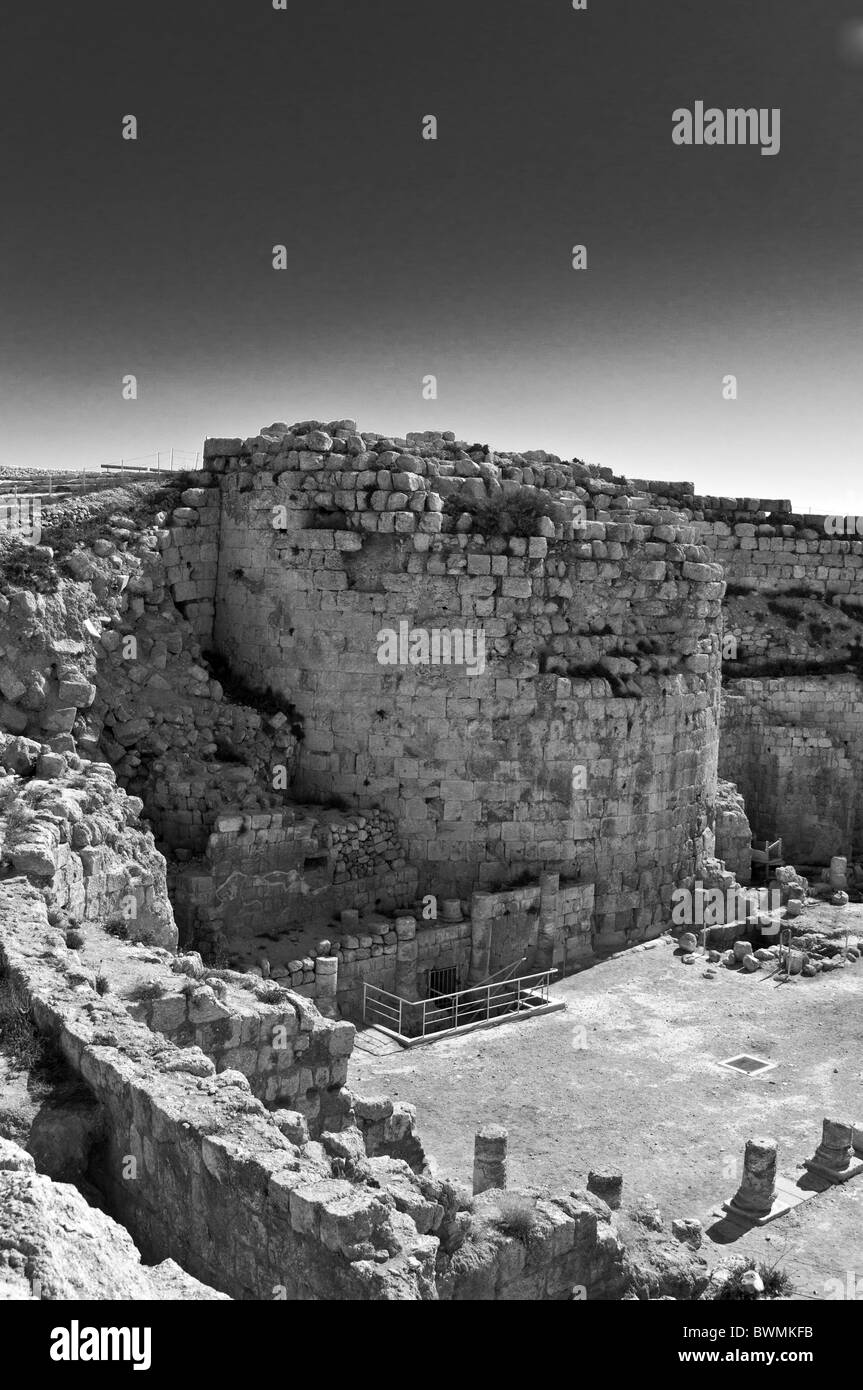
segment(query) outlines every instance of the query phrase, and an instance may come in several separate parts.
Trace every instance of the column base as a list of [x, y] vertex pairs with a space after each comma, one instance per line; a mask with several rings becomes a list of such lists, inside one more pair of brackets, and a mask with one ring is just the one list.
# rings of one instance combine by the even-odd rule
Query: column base
[[837, 1170], [819, 1162], [816, 1158], [804, 1162], [803, 1167], [810, 1172], [835, 1184], [842, 1184], [863, 1172], [863, 1159], [852, 1160], [846, 1168]]
[[722, 1203], [722, 1210], [730, 1216], [739, 1221], [750, 1225], [763, 1226], [791, 1211], [791, 1205], [776, 1195], [769, 1211], [759, 1213], [737, 1205], [733, 1197], [730, 1201]]

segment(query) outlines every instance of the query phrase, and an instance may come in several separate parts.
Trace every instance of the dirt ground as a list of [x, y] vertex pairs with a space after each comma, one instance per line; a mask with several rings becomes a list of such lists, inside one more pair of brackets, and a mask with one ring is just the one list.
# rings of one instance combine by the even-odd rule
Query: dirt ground
[[[822, 1119], [828, 1117], [863, 1126], [863, 961], [826, 975], [783, 983], [775, 973], [750, 974], [718, 968], [714, 979], [705, 978], [706, 960], [686, 967], [674, 943], [665, 938], [556, 983], [551, 994], [566, 1001], [567, 1010], [383, 1056], [354, 1051], [348, 1084], [361, 1093], [385, 1093], [417, 1105], [420, 1134], [440, 1173], [470, 1182], [474, 1131], [483, 1122], [503, 1123], [509, 1133], [509, 1186], [544, 1185], [565, 1191], [585, 1184], [589, 1168], [616, 1167], [624, 1173], [624, 1211], [636, 1198], [653, 1195], [669, 1229], [672, 1218], [697, 1217], [710, 1232], [704, 1246], [711, 1263], [742, 1253], [789, 1272], [797, 1298], [863, 1297], [863, 1174], [844, 1185], [825, 1187], [782, 1218], [742, 1236], [712, 1213], [737, 1190], [746, 1138], [768, 1135], [779, 1141], [779, 1177], [814, 1185], [801, 1166], [820, 1141]], [[744, 1051], [777, 1064], [774, 1070], [747, 1077], [718, 1064]], [[845, 908], [852, 931], [863, 937], [863, 906]], [[807, 914], [807, 928], [822, 913]]]

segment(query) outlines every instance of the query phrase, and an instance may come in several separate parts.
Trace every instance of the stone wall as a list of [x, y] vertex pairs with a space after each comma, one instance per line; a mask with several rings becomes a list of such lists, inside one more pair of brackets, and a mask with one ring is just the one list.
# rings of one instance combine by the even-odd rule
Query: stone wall
[[26, 875], [48, 895], [53, 910], [72, 923], [120, 924], [132, 938], [170, 947], [176, 946], [177, 932], [166, 889], [166, 866], [149, 830], [141, 823], [142, 804], [118, 788], [112, 770], [105, 765], [85, 763], [75, 755], [44, 754], [33, 740], [0, 734], [0, 761], [7, 774], [0, 777], [0, 838], [3, 870]]
[[863, 838], [863, 811], [861, 807], [863, 602], [863, 542], [853, 534], [835, 534], [835, 518], [793, 512], [789, 501], [690, 496], [686, 506], [698, 536], [722, 566], [727, 582], [723, 671], [726, 686], [719, 757], [719, 773], [738, 784], [754, 834], [760, 839], [782, 838], [785, 857], [810, 865], [827, 863], [833, 854], [859, 855]]
[[[211, 608], [216, 569], [213, 551], [218, 535], [218, 486], [197, 489], [207, 497], [193, 523], [191, 507], [172, 505], [192, 495], [175, 480], [108, 491], [82, 502], [42, 509], [43, 544], [32, 555], [40, 574], [33, 593], [8, 578], [19, 577], [20, 561], [6, 536], [0, 539], [0, 728], [46, 745], [46, 751], [109, 759], [123, 787], [142, 800], [160, 843], [179, 855], [202, 851], [218, 811], [285, 805], [285, 793], [275, 791], [274, 769], [292, 770], [296, 738], [285, 713], [231, 701], [206, 664], [199, 639], [209, 640], [207, 605]], [[209, 588], [211, 599], [190, 597], [189, 585]], [[200, 561], [208, 575], [189, 579]], [[123, 500], [131, 515], [116, 509]]]
[[438, 915], [432, 919], [424, 917], [422, 903], [411, 913], [404, 912], [391, 919], [377, 912], [353, 924], [347, 912], [338, 928], [331, 927], [324, 945], [327, 957], [337, 960], [338, 1000], [343, 1016], [361, 1019], [364, 982], [409, 1001], [428, 998], [429, 971], [456, 970], [456, 989], [468, 989], [505, 970], [521, 975], [552, 968], [566, 975], [595, 961], [593, 921], [594, 884], [560, 884], [554, 875], [546, 875], [541, 882], [498, 893], [475, 893], [462, 905], [454, 900], [438, 902]]
[[852, 845], [860, 846], [863, 830], [863, 708], [858, 678], [849, 675], [734, 681], [724, 699], [720, 762], [723, 774], [734, 781], [745, 798], [748, 819], [757, 838], [773, 840], [781, 835], [786, 859], [808, 864], [826, 862], [835, 854], [848, 855]]
[[219, 816], [208, 840], [205, 857], [178, 873], [172, 883], [178, 919], [185, 943], [199, 946], [208, 957], [226, 955], [235, 960], [253, 965], [263, 955], [273, 971], [305, 958], [333, 915], [342, 909], [390, 910], [415, 898], [418, 871], [407, 863], [390, 816], [375, 810], [359, 816], [309, 806], [293, 805], [283, 810]]
[[633, 1279], [607, 1207], [585, 1193], [539, 1200], [529, 1250], [517, 1239], [500, 1234], [484, 1243], [482, 1265], [458, 1262], [457, 1246], [471, 1220], [468, 1198], [453, 1185], [415, 1172], [408, 1162], [381, 1151], [396, 1145], [412, 1155], [411, 1114], [349, 1096], [339, 1130], [322, 1131], [320, 1141], [307, 1139], [292, 1113], [281, 1123], [251, 1094], [247, 1079], [233, 1070], [217, 1074], [214, 1063], [195, 1047], [180, 1048], [130, 1017], [121, 1001], [100, 995], [82, 982], [74, 953], [48, 924], [43, 897], [21, 877], [0, 882], [0, 966], [31, 1001], [37, 1026], [54, 1038], [73, 1073], [82, 1079], [105, 1112], [105, 1139], [91, 1154], [88, 1176], [102, 1194], [110, 1216], [123, 1222], [148, 1264], [171, 1258], [188, 1273], [234, 1298], [343, 1301], [499, 1298], [569, 1299], [573, 1285], [583, 1286], [589, 1298], [620, 1298]]
[[[208, 441], [206, 470], [189, 479], [115, 489], [45, 509], [40, 564], [52, 558], [58, 583], [32, 595], [11, 583], [0, 563], [0, 723], [52, 754], [107, 756], [123, 786], [141, 800], [158, 838], [177, 857], [172, 877], [183, 934], [217, 957], [287, 972], [292, 986], [316, 993], [316, 941], [343, 907], [372, 914], [410, 909], [417, 892], [463, 898], [546, 876], [595, 892], [589, 930], [578, 908], [570, 937], [506, 915], [488, 959], [501, 964], [518, 948], [567, 970], [667, 926], [672, 887], [692, 875], [705, 823], [731, 839], [736, 873], [744, 872], [744, 819], [716, 798], [720, 661], [730, 696], [721, 770], [745, 792], [756, 833], [775, 836], [777, 817], [797, 820], [801, 833], [786, 831], [787, 853], [812, 861], [836, 846], [852, 855], [860, 834], [859, 665], [863, 644], [863, 541], [830, 535], [825, 518], [796, 515], [787, 501], [696, 496], [690, 484], [634, 480], [545, 453], [505, 454], [434, 432], [389, 440], [346, 421], [274, 426], [250, 440]], [[483, 633], [483, 661], [475, 666], [379, 660], [383, 633]], [[388, 979], [387, 944], [346, 948], [341, 964]], [[753, 705], [749, 732], [734, 699]], [[342, 816], [322, 808], [334, 802], [354, 808]]]
[[105, 938], [85, 941], [84, 963], [96, 964], [111, 993], [123, 1003], [131, 1015], [181, 1047], [196, 1047], [215, 1063], [217, 1071], [235, 1070], [247, 1077], [252, 1093], [270, 1108], [286, 1108], [301, 1114], [314, 1138], [324, 1129], [338, 1129], [346, 1108], [343, 1089], [355, 1031], [351, 1023], [326, 1019], [302, 997], [276, 984], [240, 972], [207, 970], [196, 953], [172, 957], [168, 951], [156, 951]]
[[173, 599], [205, 650], [209, 647], [214, 623], [221, 508], [220, 490], [211, 476], [205, 472], [194, 475], [194, 486], [183, 490], [180, 499], [180, 505], [173, 510], [167, 532], [161, 539], [162, 558]]
[[752, 830], [746, 813], [744, 798], [733, 783], [720, 780], [718, 784], [716, 812], [714, 829], [716, 857], [724, 863], [737, 882], [748, 886], [751, 876], [751, 860]]
[[92, 1301], [97, 1300], [222, 1300], [226, 1298], [188, 1275], [171, 1259], [154, 1266], [145, 1266], [127, 1231], [98, 1208], [89, 1205], [79, 1191], [69, 1183], [57, 1183], [35, 1170], [34, 1157], [13, 1143], [0, 1137], [0, 1300]]
[[845, 596], [851, 600], [849, 607], [863, 609], [863, 540], [828, 535], [823, 516], [794, 514], [789, 503], [768, 503], [769, 510], [758, 500], [743, 508], [748, 499], [727, 499], [725, 504], [702, 508], [698, 504], [719, 499], [692, 498], [693, 522], [701, 540], [723, 566], [729, 588], [775, 593], [802, 588], [824, 597]]
[[[222, 478], [223, 506], [214, 642], [233, 669], [278, 691], [297, 707], [306, 725], [292, 795], [336, 793], [360, 808], [377, 804], [394, 816], [410, 859], [420, 870], [420, 890], [464, 895], [476, 888], [501, 889], [516, 870], [553, 871], [596, 884], [596, 924], [606, 950], [660, 929], [673, 884], [693, 861], [696, 818], [715, 798], [721, 575], [678, 512], [651, 507], [608, 473], [548, 458], [472, 457], [453, 440], [391, 441], [356, 432], [348, 422], [332, 431], [279, 428], [250, 441], [208, 441], [208, 467]], [[380, 631], [409, 627], [484, 629], [487, 645], [485, 670], [472, 675], [459, 666], [389, 667], [377, 662]], [[484, 501], [532, 507], [539, 496], [554, 512], [537, 520], [533, 537], [470, 532], [456, 508]], [[587, 521], [572, 529], [573, 506], [583, 507]]]

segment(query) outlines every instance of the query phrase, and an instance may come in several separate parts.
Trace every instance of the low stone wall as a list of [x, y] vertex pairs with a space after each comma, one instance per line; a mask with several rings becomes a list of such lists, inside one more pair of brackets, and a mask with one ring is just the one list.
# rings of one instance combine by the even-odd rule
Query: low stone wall
[[478, 982], [523, 959], [520, 973], [556, 968], [563, 975], [595, 961], [593, 920], [595, 884], [561, 884], [558, 874], [544, 874], [537, 884], [495, 893], [476, 893], [470, 901], [473, 925], [471, 980]]
[[[351, 1023], [328, 1020], [299, 996], [271, 982], [229, 971], [207, 972], [196, 954], [172, 958], [168, 953], [147, 952], [110, 940], [98, 943], [99, 969], [132, 1016], [181, 1047], [197, 1047], [215, 1063], [217, 1071], [236, 1070], [247, 1077], [252, 1092], [271, 1109], [281, 1107], [301, 1113], [315, 1138], [323, 1129], [338, 1128], [346, 1109], [343, 1093], [355, 1031]], [[125, 988], [121, 978], [130, 965], [140, 965], [132, 988]]]
[[[389, 817], [379, 811], [357, 816], [306, 806], [291, 806], [278, 811], [220, 815], [208, 840], [205, 858], [175, 876], [174, 897], [184, 942], [201, 948], [206, 956], [223, 955], [252, 963], [263, 951], [273, 969], [287, 966], [297, 975], [297, 963], [309, 954], [314, 939], [339, 909], [392, 909], [415, 898], [418, 871], [407, 863]], [[267, 938], [256, 947], [255, 937]], [[308, 984], [312, 981], [299, 979], [293, 983]]]
[[541, 883], [495, 893], [476, 893], [464, 903], [465, 913], [456, 920], [447, 920], [446, 910], [454, 910], [455, 903], [437, 900], [438, 916], [428, 921], [419, 909], [390, 919], [376, 913], [356, 923], [351, 930], [333, 931], [324, 944], [338, 963], [338, 1002], [344, 1015], [361, 1019], [364, 982], [408, 1000], [427, 998], [429, 973], [434, 970], [456, 969], [456, 988], [464, 989], [517, 964], [520, 975], [554, 967], [562, 976], [595, 962], [593, 924], [594, 884], [561, 884], [555, 875], [545, 875]]
[[472, 925], [469, 917], [457, 922], [448, 922], [439, 918], [432, 922], [417, 921], [416, 941], [417, 945], [416, 967], [417, 971], [417, 993], [420, 998], [427, 997], [429, 972], [454, 968], [456, 972], [457, 986], [462, 988], [467, 986], [471, 954], [471, 935]]

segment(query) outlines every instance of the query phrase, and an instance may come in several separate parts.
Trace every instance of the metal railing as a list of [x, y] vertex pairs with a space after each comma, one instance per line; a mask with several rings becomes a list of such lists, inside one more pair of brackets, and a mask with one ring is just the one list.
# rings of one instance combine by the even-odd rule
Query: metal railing
[[125, 458], [100, 465], [101, 471], [114, 472], [156, 472], [180, 470], [185, 471], [196, 471], [201, 465], [201, 451], [184, 450], [171, 448], [143, 456]]
[[403, 1038], [412, 1040], [434, 1034], [530, 1011], [549, 1002], [549, 988], [552, 978], [558, 973], [555, 968], [501, 981], [493, 981], [419, 1001], [411, 1001], [367, 983], [363, 983], [363, 1018], [366, 1023], [381, 1027]]

